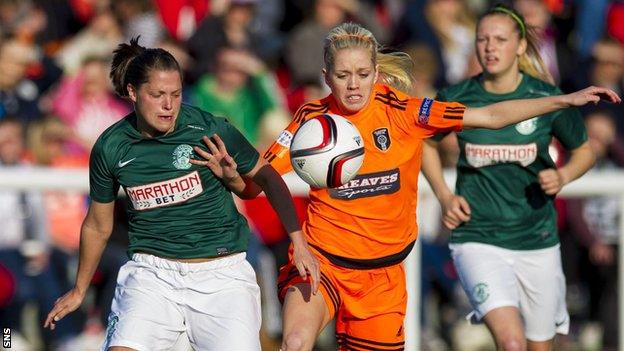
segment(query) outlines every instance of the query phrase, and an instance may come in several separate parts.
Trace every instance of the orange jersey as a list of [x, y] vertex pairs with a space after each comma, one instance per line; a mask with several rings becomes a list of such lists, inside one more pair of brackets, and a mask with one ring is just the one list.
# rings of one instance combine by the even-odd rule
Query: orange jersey
[[[420, 169], [423, 140], [439, 132], [461, 129], [465, 107], [458, 103], [444, 103], [429, 99], [411, 98], [405, 94], [387, 86], [376, 83], [368, 105], [357, 113], [346, 117], [357, 126], [363, 138], [365, 151], [363, 164], [355, 178], [341, 187], [330, 189], [311, 188], [307, 220], [303, 226], [308, 242], [320, 251], [348, 259], [363, 260], [385, 260], [392, 256], [400, 256], [410, 249], [417, 236], [416, 212], [417, 198], [417, 183]], [[304, 121], [324, 113], [341, 114], [334, 97], [330, 96], [304, 105], [296, 112], [294, 119], [263, 156], [277, 171], [284, 174], [292, 170], [289, 155], [289, 148], [291, 137]]]

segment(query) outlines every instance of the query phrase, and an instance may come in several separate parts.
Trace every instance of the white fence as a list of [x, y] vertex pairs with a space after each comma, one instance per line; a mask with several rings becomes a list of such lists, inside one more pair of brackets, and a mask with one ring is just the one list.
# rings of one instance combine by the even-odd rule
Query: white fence
[[[88, 172], [84, 170], [72, 170], [41, 168], [34, 167], [24, 168], [0, 167], [0, 189], [28, 189], [32, 190], [65, 189], [88, 191]], [[620, 204], [620, 233], [619, 242], [620, 248], [624, 247], [624, 172], [590, 172], [578, 180], [566, 186], [560, 195], [566, 197], [580, 197], [600, 195], [620, 196], [622, 200]], [[405, 328], [406, 332], [406, 350], [420, 350], [420, 329], [419, 322], [420, 308], [419, 304], [420, 280], [415, 278], [420, 276], [420, 246], [416, 245], [413, 252], [406, 261], [407, 266], [409, 302]], [[618, 275], [619, 283], [619, 333], [621, 339], [624, 334], [624, 301], [621, 296], [624, 291], [624, 250], [619, 250], [619, 271]], [[308, 186], [292, 174], [288, 174], [285, 178], [293, 193], [307, 193]], [[426, 181], [421, 177], [419, 184], [420, 194], [419, 206], [423, 206], [425, 201], [431, 201], [433, 197]], [[448, 184], [454, 184], [454, 173], [445, 173]], [[619, 351], [624, 351], [624, 342], [620, 339]]]

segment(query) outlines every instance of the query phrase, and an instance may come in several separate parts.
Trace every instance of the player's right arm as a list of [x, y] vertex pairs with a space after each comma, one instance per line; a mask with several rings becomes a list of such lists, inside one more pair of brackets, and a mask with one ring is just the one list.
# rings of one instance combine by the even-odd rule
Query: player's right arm
[[114, 202], [104, 203], [92, 201], [81, 228], [78, 271], [74, 287], [68, 292], [56, 301], [54, 307], [49, 313], [44, 323], [44, 327], [54, 329], [57, 322], [69, 313], [77, 309], [81, 304], [100, 260], [103, 251], [112, 232], [113, 224]]

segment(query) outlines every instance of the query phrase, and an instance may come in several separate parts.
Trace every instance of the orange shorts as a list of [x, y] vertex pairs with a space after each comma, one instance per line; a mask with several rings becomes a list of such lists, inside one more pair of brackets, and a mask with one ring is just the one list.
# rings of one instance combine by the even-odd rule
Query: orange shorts
[[[336, 337], [341, 350], [403, 350], [404, 346], [403, 324], [406, 310], [407, 297], [405, 275], [403, 264], [397, 264], [389, 267], [370, 269], [353, 269], [341, 267], [333, 264], [326, 258], [311, 247], [319, 260], [321, 277], [319, 287], [329, 311], [331, 318], [336, 318]], [[301, 283], [309, 283], [300, 277], [296, 268], [293, 264], [291, 255], [291, 261], [280, 269], [278, 284], [279, 298], [283, 302], [289, 287]]]

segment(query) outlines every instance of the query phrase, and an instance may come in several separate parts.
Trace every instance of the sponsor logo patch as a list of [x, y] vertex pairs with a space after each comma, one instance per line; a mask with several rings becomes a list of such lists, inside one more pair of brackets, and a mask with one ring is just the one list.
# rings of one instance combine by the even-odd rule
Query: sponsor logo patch
[[278, 144], [287, 148], [289, 148], [293, 137], [292, 133], [286, 130], [285, 130], [281, 132], [276, 141], [277, 143]]
[[336, 188], [328, 189], [331, 197], [335, 199], [346, 200], [352, 200], [365, 197], [369, 197], [387, 194], [391, 194], [397, 192], [400, 188], [400, 172], [398, 168], [391, 170], [366, 174], [360, 174], [346, 184]]
[[203, 188], [198, 170], [181, 177], [160, 182], [126, 188], [126, 193], [131, 202], [136, 210], [143, 210], [172, 205], [185, 202], [188, 200], [197, 196], [203, 192]]
[[426, 125], [428, 124], [432, 105], [434, 100], [430, 98], [424, 98], [419, 109], [418, 123]]
[[518, 163], [525, 167], [529, 165], [535, 161], [537, 157], [537, 147], [536, 143], [517, 145], [498, 145], [487, 145], [466, 143], [465, 148], [465, 153], [468, 163], [475, 168], [493, 165], [503, 163]]
[[376, 129], [372, 132], [374, 143], [377, 149], [378, 149], [385, 152], [386, 151], [390, 148], [391, 142], [390, 136], [389, 133], [388, 128], [379, 128], [377, 129]]

